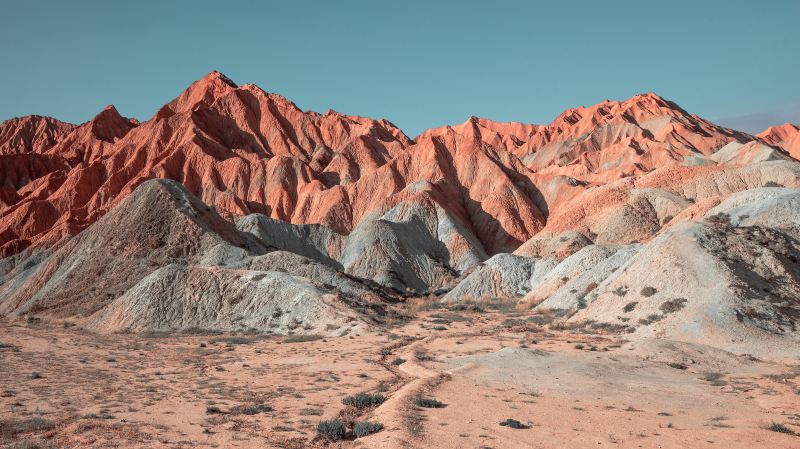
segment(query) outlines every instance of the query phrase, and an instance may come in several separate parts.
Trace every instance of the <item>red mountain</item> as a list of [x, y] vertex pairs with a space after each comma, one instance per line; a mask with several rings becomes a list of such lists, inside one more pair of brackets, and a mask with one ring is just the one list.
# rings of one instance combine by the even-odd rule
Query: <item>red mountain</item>
[[87, 123], [77, 126], [38, 116], [10, 120], [0, 125], [0, 186], [0, 255], [11, 255], [35, 243], [47, 244], [76, 233], [97, 220], [148, 178], [166, 178], [179, 181], [191, 192], [229, 218], [257, 212], [290, 223], [320, 223], [346, 235], [366, 220], [392, 211], [422, 207], [440, 210], [460, 230], [444, 243], [451, 255], [474, 249], [491, 254], [515, 249], [545, 226], [548, 217], [560, 205], [588, 187], [708, 155], [728, 143], [753, 140], [751, 136], [714, 125], [653, 94], [638, 95], [628, 100], [568, 110], [547, 126], [501, 123], [473, 117], [463, 124], [428, 130], [413, 141], [390, 122], [334, 113], [303, 112], [293, 102], [249, 84], [240, 87], [218, 72], [213, 72], [193, 84], [144, 123], [122, 117], [111, 105]]

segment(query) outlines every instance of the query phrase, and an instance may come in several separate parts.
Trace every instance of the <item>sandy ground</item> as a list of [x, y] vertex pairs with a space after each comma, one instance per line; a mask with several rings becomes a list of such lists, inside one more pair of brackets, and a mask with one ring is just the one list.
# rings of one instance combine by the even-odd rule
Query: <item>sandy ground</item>
[[[438, 311], [427, 311], [402, 326], [368, 334], [294, 342], [276, 336], [220, 335], [99, 335], [57, 323], [0, 320], [0, 446], [19, 447], [107, 448], [201, 447], [274, 448], [338, 447], [347, 448], [593, 448], [601, 447], [681, 448], [800, 448], [800, 415], [800, 359], [765, 361], [703, 347], [664, 341], [626, 342], [623, 336], [590, 334], [581, 329], [560, 330], [535, 316], [495, 312]], [[385, 429], [365, 437], [329, 442], [317, 436], [315, 428], [319, 420], [337, 418], [347, 421], [379, 421]], [[342, 397], [362, 392], [385, 394], [387, 400], [377, 407], [359, 409], [341, 404]], [[436, 399], [444, 404], [441, 408], [418, 408], [417, 398]], [[508, 418], [517, 420], [527, 428], [516, 429], [498, 424]]]

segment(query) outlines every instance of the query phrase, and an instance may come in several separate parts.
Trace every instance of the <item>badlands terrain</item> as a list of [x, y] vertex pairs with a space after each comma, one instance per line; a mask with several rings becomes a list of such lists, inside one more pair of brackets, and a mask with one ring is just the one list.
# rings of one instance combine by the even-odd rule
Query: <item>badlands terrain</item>
[[800, 423], [800, 128], [789, 123], [752, 135], [715, 125], [652, 93], [567, 110], [548, 125], [501, 123], [476, 117], [409, 137], [387, 120], [301, 110], [287, 99], [212, 71], [144, 121], [124, 117], [111, 105], [80, 126], [41, 116], [18, 117], [0, 124], [0, 445], [14, 448], [87, 447], [329, 447], [378, 448], [799, 447]]

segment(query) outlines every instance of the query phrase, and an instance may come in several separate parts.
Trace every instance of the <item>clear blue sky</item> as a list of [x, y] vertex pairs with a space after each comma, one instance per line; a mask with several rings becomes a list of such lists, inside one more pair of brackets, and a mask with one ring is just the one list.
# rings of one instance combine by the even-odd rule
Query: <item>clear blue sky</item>
[[507, 121], [548, 123], [565, 108], [654, 91], [693, 112], [710, 119], [757, 116], [800, 121], [800, 1], [572, 1], [568, 2], [496, 1], [279, 1], [271, 2], [215, 1], [27, 1], [1, 2], [0, 120], [35, 113], [73, 122], [86, 121], [108, 104], [115, 104], [122, 114], [144, 120], [196, 79], [217, 68], [241, 85], [250, 82], [294, 100], [301, 108], [323, 112], [330, 108], [346, 113], [388, 118], [412, 136], [427, 128], [462, 121], [472, 115]]

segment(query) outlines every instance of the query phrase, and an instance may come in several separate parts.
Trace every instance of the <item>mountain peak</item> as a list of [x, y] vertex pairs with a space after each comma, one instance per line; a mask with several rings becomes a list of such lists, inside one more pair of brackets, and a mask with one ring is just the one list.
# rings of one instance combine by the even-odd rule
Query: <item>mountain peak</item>
[[108, 105], [90, 121], [91, 132], [99, 139], [104, 141], [111, 142], [123, 136], [139, 123], [126, 118], [119, 114], [114, 105]]
[[200, 79], [194, 82], [175, 99], [169, 103], [170, 109], [178, 113], [190, 111], [199, 103], [211, 103], [217, 98], [221, 97], [229, 93], [239, 87], [228, 77], [218, 71], [212, 71]]
[[239, 86], [228, 77], [224, 74], [216, 70], [213, 70], [204, 76], [201, 80], [208, 83], [212, 83], [221, 82], [226, 84], [231, 87], [236, 88]]

